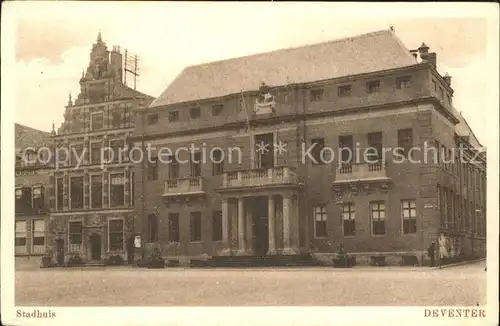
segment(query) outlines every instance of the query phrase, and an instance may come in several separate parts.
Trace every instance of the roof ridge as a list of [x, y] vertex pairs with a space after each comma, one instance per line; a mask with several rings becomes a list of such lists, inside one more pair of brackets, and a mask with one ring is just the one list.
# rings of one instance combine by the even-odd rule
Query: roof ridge
[[34, 128], [23, 124], [19, 123], [16, 122], [15, 124], [15, 128], [17, 126], [23, 128], [32, 130], [36, 132], [45, 133], [49, 135], [50, 135], [50, 132]]
[[396, 36], [394, 32], [385, 29], [372, 32], [360, 34], [353, 36], [349, 36], [337, 39], [315, 43], [312, 43], [289, 47], [251, 54], [224, 59], [213, 61], [206, 62], [190, 65], [185, 68], [186, 70], [197, 67], [219, 64], [225, 62], [229, 62], [235, 60], [239, 60], [245, 58], [262, 56], [267, 55], [274, 53], [294, 50], [328, 44], [333, 44], [361, 38], [366, 37], [384, 34], [385, 33], [390, 34], [396, 38], [398, 42], [407, 50], [408, 50], [404, 45], [400, 39]]

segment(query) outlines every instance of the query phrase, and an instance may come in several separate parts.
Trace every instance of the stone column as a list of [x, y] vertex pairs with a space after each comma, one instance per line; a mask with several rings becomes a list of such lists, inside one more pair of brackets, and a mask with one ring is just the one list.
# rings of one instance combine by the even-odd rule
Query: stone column
[[245, 227], [244, 202], [244, 198], [239, 196], [238, 201], [238, 251], [238, 255], [241, 255], [245, 254]]
[[268, 198], [268, 216], [269, 242], [269, 246], [268, 255], [275, 255], [276, 253], [275, 240], [275, 213], [274, 198], [271, 194]]
[[283, 198], [283, 251], [282, 253], [286, 255], [289, 254], [293, 254], [291, 247], [290, 229], [291, 197], [288, 195], [284, 195]]
[[253, 206], [252, 203], [253, 198], [248, 198], [245, 206], [246, 208], [245, 216], [246, 222], [245, 220], [246, 232], [246, 253], [249, 255], [253, 255], [253, 213], [251, 207]]
[[67, 173], [65, 170], [63, 178], [63, 210], [66, 211], [69, 209], [69, 178]]
[[224, 248], [223, 249], [221, 253], [221, 255], [229, 255], [230, 253], [229, 238], [229, 230], [228, 209], [228, 199], [224, 197], [221, 201], [222, 203], [222, 240]]

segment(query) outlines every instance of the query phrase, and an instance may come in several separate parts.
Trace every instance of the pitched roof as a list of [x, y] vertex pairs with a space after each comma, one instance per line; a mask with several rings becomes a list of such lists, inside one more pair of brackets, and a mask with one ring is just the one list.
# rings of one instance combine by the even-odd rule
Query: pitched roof
[[455, 125], [455, 131], [458, 136], [467, 137], [469, 142], [471, 146], [475, 148], [479, 148], [483, 147], [475, 135], [465, 118], [462, 114], [457, 114], [457, 116], [460, 122], [459, 123]]
[[43, 131], [26, 126], [16, 123], [15, 126], [15, 148], [16, 152], [22, 151], [24, 148], [30, 147], [39, 148], [45, 146], [49, 143], [51, 134], [48, 132]]
[[409, 51], [391, 30], [385, 30], [317, 44], [281, 50], [186, 67], [158, 98], [151, 103], [150, 107], [160, 106], [223, 96], [238, 93], [242, 90], [257, 90], [263, 82], [271, 86], [280, 86], [292, 83], [304, 83], [403, 67], [416, 64], [415, 60]]

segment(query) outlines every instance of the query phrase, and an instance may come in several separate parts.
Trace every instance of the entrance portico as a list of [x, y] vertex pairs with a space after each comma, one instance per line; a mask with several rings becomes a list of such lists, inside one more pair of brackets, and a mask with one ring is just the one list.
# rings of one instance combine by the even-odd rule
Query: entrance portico
[[[218, 189], [222, 196], [222, 227], [224, 250], [219, 254], [224, 255], [293, 255], [299, 253], [299, 223], [298, 190], [291, 173], [290, 168], [274, 168], [263, 172], [263, 180], [259, 180], [260, 175], [253, 179], [248, 177], [252, 173], [245, 171], [246, 181], [252, 184], [248, 186], [242, 185], [225, 187]], [[276, 174], [287, 177], [287, 180], [274, 180], [279, 182], [271, 182]], [[265, 181], [266, 185], [259, 185], [259, 181]], [[232, 176], [224, 176], [225, 181]], [[281, 169], [281, 173], [274, 170]], [[233, 180], [238, 180], [236, 176]]]

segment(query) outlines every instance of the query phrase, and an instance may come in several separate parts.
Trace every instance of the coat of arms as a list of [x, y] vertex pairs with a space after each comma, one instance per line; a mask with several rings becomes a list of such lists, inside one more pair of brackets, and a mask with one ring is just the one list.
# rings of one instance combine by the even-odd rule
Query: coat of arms
[[254, 111], [254, 113], [258, 115], [263, 114], [270, 114], [275, 112], [275, 97], [271, 93], [270, 87], [268, 86], [264, 83], [263, 82], [259, 90], [259, 94], [255, 102]]

